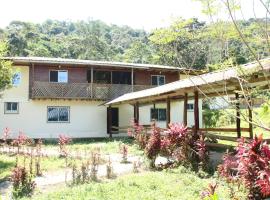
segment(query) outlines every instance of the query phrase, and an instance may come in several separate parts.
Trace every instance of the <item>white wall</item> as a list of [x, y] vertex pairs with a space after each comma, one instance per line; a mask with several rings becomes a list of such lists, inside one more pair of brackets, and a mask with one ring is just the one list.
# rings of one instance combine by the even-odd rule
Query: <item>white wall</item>
[[[0, 133], [5, 127], [9, 127], [12, 131], [14, 138], [21, 131], [25, 132], [28, 136], [36, 138], [57, 138], [59, 134], [66, 134], [72, 137], [108, 137], [107, 132], [107, 108], [104, 106], [100, 106], [101, 101], [60, 100], [33, 100], [29, 99], [29, 67], [19, 67], [17, 68], [21, 73], [21, 82], [19, 86], [5, 91], [0, 101]], [[70, 123], [47, 123], [47, 106], [66, 106], [70, 107]], [[129, 126], [133, 117], [133, 106], [128, 104], [117, 106], [119, 109], [119, 126]], [[171, 122], [183, 122], [183, 101], [171, 102]], [[140, 106], [139, 110], [140, 124], [151, 125], [150, 112], [154, 105], [146, 105], [144, 106]], [[4, 114], [4, 102], [19, 102], [19, 114]], [[192, 126], [194, 123], [194, 116], [193, 112], [188, 112], [188, 126]], [[200, 120], [200, 127], [202, 123], [202, 102], [199, 100]], [[155, 108], [166, 108], [166, 103], [157, 103]], [[157, 125], [164, 128], [166, 127], [166, 121], [157, 122]], [[193, 100], [188, 102], [193, 103]]]
[[[174, 101], [172, 102], [171, 103], [171, 122], [176, 123], [178, 122], [183, 123], [183, 108], [184, 104], [183, 101]], [[140, 106], [139, 111], [139, 123], [143, 125], [147, 125], [151, 124], [150, 113], [151, 108], [155, 107], [152, 105], [146, 105], [144, 106]], [[192, 127], [194, 124], [194, 112], [192, 111], [188, 111], [187, 120], [188, 118], [188, 127]], [[202, 102], [203, 101], [199, 100], [199, 117], [200, 127], [202, 127]], [[166, 121], [157, 121], [157, 125], [162, 128], [166, 128]], [[166, 108], [166, 103], [158, 103], [154, 106], [157, 108]], [[188, 103], [194, 103], [194, 100], [189, 100]]]

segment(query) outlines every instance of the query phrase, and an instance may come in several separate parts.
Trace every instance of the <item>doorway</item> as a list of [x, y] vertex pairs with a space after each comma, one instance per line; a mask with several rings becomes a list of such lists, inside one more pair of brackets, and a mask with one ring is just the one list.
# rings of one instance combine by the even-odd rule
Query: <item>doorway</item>
[[[113, 126], [118, 127], [119, 125], [119, 108], [110, 108], [111, 110], [111, 126]], [[110, 126], [109, 117], [109, 108], [107, 108], [107, 132], [109, 135], [109, 124]], [[116, 131], [119, 129], [112, 128], [112, 131]]]

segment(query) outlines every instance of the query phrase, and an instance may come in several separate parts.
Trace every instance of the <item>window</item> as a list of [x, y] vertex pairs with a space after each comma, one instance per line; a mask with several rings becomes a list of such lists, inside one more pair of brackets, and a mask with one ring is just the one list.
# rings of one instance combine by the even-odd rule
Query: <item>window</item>
[[21, 73], [19, 72], [17, 72], [13, 75], [12, 80], [12, 85], [14, 86], [18, 86], [21, 82]]
[[110, 84], [111, 82], [111, 72], [109, 71], [94, 71], [94, 83], [106, 84]]
[[194, 104], [192, 103], [188, 103], [187, 106], [187, 110], [192, 111], [194, 110]]
[[48, 107], [47, 110], [47, 119], [48, 117], [47, 121], [50, 122], [69, 122], [70, 118], [70, 108], [68, 107]]
[[166, 109], [160, 108], [155, 108], [157, 109], [151, 108], [151, 120], [162, 121], [166, 121]]
[[151, 78], [151, 84], [154, 85], [158, 86], [166, 84], [165, 83], [165, 76], [163, 75], [152, 75]]
[[65, 83], [69, 82], [68, 81], [68, 71], [62, 70], [53, 70], [55, 71], [50, 71], [50, 82]]
[[112, 74], [112, 84], [126, 84], [131, 85], [131, 72], [127, 72], [113, 71]]
[[18, 114], [19, 112], [19, 107], [18, 102], [5, 102], [5, 114]]

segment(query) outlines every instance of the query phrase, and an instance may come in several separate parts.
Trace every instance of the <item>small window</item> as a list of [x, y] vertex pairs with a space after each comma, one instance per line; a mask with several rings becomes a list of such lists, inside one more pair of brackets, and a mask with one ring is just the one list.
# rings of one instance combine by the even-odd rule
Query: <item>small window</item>
[[70, 108], [68, 107], [48, 107], [47, 110], [47, 119], [48, 117], [47, 121], [50, 122], [69, 122], [70, 118]]
[[152, 75], [151, 78], [151, 84], [154, 85], [158, 86], [166, 84], [165, 83], [165, 76], [163, 75]]
[[58, 70], [59, 71], [55, 70], [57, 71], [50, 71], [50, 82], [65, 83], [69, 82], [68, 81], [68, 71]]
[[190, 103], [188, 103], [187, 106], [187, 110], [193, 111], [194, 109], [194, 104]]
[[155, 108], [157, 109], [152, 108], [151, 111], [151, 120], [162, 121], [166, 121], [166, 109], [160, 108]]
[[19, 112], [19, 107], [18, 102], [5, 102], [5, 114], [18, 114]]
[[12, 85], [14, 86], [18, 86], [21, 82], [21, 73], [19, 72], [17, 72], [13, 75], [12, 80]]

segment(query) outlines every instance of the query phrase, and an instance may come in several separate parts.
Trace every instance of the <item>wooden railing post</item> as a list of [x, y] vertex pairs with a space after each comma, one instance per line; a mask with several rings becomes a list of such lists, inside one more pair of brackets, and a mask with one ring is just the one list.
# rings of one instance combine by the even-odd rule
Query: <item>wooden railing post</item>
[[195, 133], [197, 133], [199, 129], [199, 98], [198, 91], [195, 91], [194, 94], [194, 129]]
[[185, 93], [184, 98], [184, 102], [183, 117], [183, 122], [186, 127], [187, 125], [187, 111], [188, 99], [188, 95], [189, 94]]
[[94, 83], [93, 78], [94, 80], [93, 73], [93, 67], [91, 67], [91, 86], [90, 84], [91, 89], [90, 87], [91, 93], [91, 98], [93, 98], [93, 81]]
[[241, 136], [241, 126], [240, 113], [240, 109], [239, 94], [237, 93], [235, 93], [236, 105], [236, 121], [237, 137], [240, 138]]

